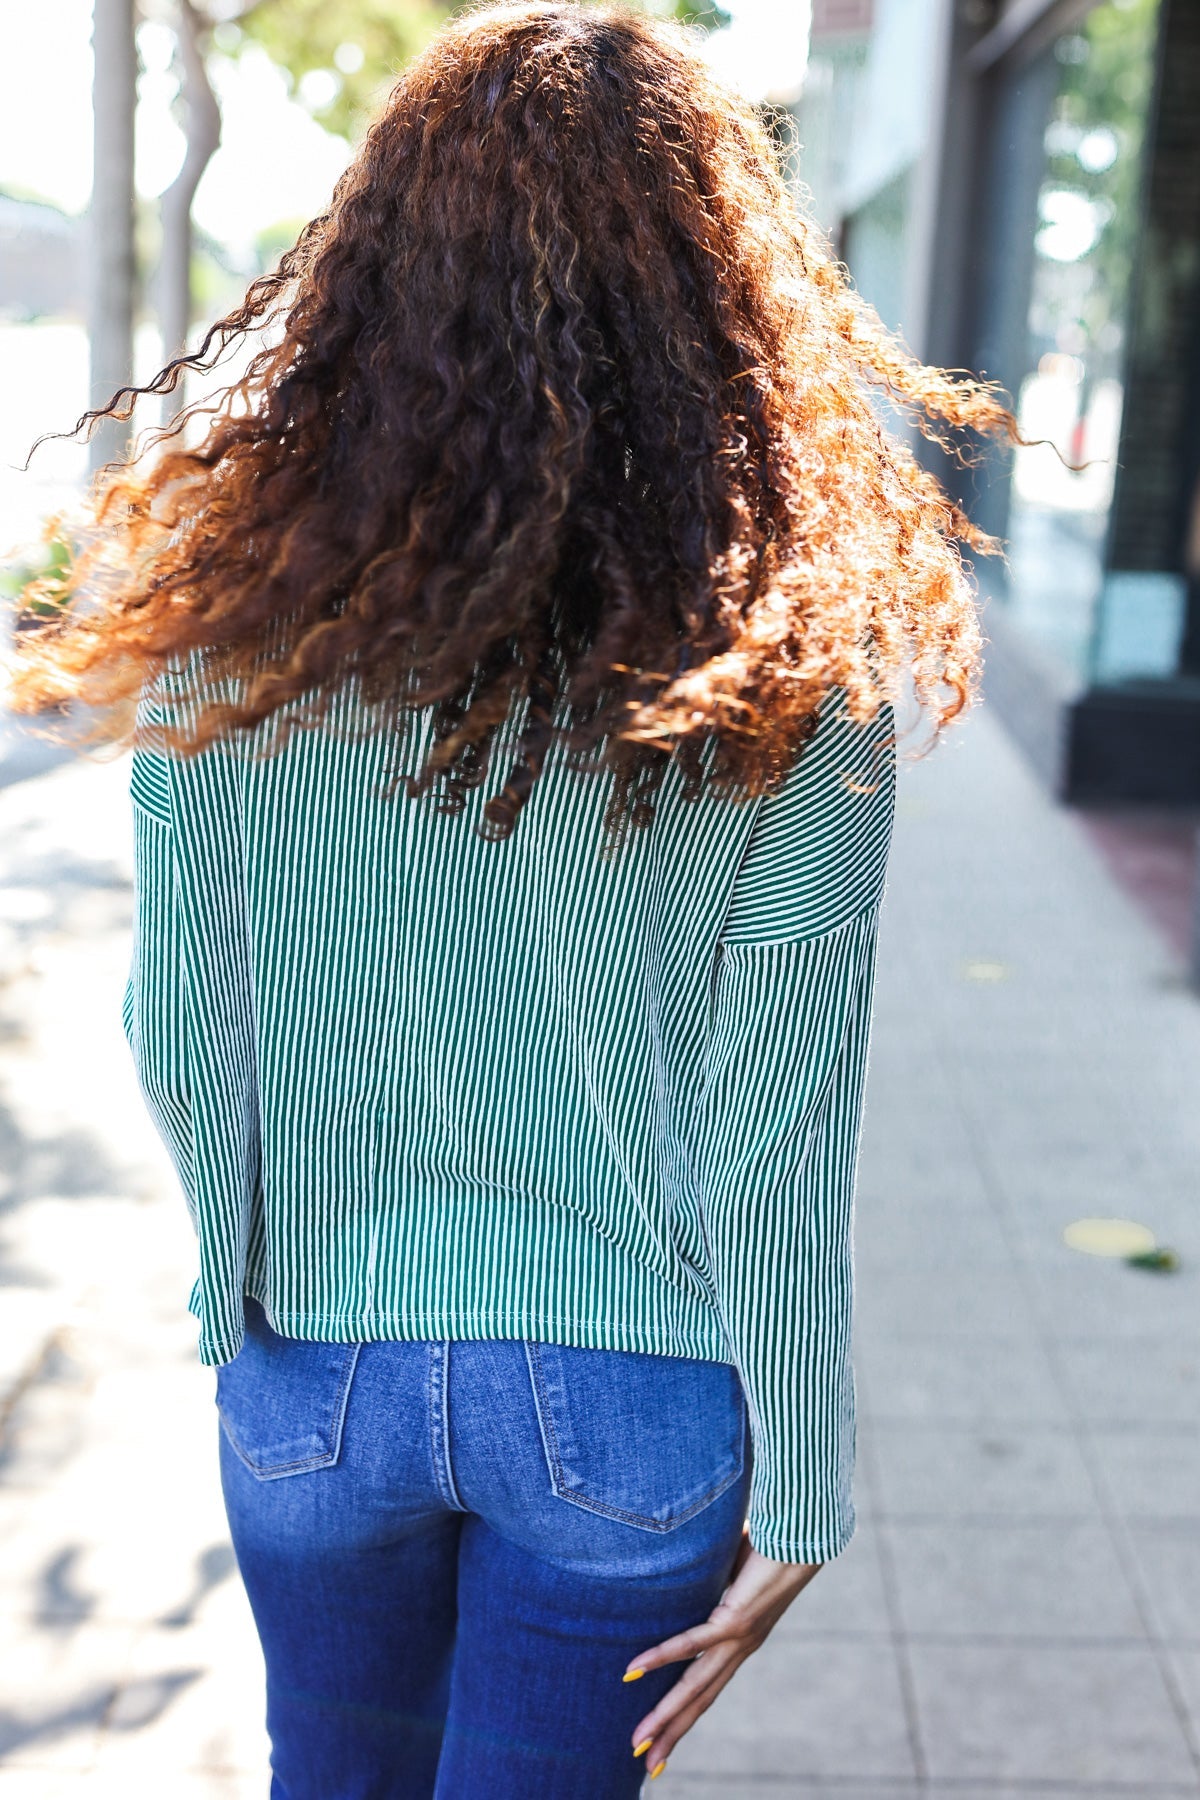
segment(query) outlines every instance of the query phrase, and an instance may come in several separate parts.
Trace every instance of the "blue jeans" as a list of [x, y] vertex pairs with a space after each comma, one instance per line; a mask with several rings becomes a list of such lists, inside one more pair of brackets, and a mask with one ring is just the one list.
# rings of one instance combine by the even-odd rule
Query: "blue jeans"
[[638, 1795], [644, 1767], [631, 1756], [631, 1729], [682, 1672], [677, 1666], [624, 1685], [624, 1668], [636, 1653], [708, 1616], [726, 1583], [741, 1534], [749, 1477], [745, 1406], [734, 1369], [714, 1362], [511, 1341], [326, 1344], [280, 1338], [248, 1301], [248, 1339], [236, 1359], [218, 1371], [223, 1486], [236, 1552], [265, 1652], [274, 1800], [616, 1800]]

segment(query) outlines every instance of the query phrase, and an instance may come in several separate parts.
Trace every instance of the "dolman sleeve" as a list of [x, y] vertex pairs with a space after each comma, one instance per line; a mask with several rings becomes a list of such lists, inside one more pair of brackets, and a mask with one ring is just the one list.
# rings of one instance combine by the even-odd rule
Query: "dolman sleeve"
[[735, 887], [718, 955], [701, 1094], [695, 1121], [693, 1158], [714, 1293], [747, 1396], [754, 1462], [748, 1530], [755, 1549], [776, 1560], [815, 1563], [837, 1556], [853, 1534], [854, 1386], [851, 1359], [853, 1195], [869, 1035], [878, 918], [891, 833], [894, 795], [894, 722], [889, 708], [864, 727], [850, 720], [841, 695], [826, 703], [819, 727], [781, 791], [763, 802]]

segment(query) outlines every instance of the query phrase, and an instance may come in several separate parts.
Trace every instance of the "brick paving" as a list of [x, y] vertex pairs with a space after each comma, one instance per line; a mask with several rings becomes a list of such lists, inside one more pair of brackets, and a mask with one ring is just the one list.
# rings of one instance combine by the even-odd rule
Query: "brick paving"
[[[858, 1216], [859, 1531], [649, 1790], [690, 1800], [881, 1800], [1200, 1795], [1200, 1003], [1186, 988], [1179, 954], [1122, 892], [1079, 821], [1048, 803], [994, 721], [982, 714], [902, 778], [897, 848], [887, 907]], [[117, 1017], [128, 949], [129, 841], [123, 766], [66, 763], [0, 789], [0, 1800], [266, 1800], [258, 1653], [227, 1543], [216, 1480], [210, 1375], [192, 1359], [189, 1226], [134, 1089]], [[1137, 1218], [1179, 1254], [1178, 1272], [1157, 1274], [1068, 1250], [1062, 1227], [1088, 1214]]]

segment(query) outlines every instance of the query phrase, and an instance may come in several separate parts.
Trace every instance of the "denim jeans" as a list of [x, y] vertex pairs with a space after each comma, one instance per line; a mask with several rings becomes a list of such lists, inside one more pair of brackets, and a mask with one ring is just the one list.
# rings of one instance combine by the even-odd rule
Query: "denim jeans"
[[236, 1552], [265, 1652], [274, 1800], [621, 1800], [638, 1795], [644, 1770], [631, 1756], [631, 1729], [682, 1672], [681, 1665], [623, 1684], [625, 1665], [639, 1651], [707, 1617], [721, 1594], [740, 1540], [750, 1478], [745, 1406], [734, 1369], [722, 1363], [515, 1341], [320, 1343], [278, 1337], [255, 1302], [247, 1302], [249, 1334], [238, 1358], [218, 1371], [223, 1486]]

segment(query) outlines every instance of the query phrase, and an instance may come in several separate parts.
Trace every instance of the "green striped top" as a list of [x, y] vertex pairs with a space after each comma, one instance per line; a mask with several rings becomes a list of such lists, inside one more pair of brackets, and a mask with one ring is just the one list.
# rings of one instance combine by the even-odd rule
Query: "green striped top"
[[[460, 816], [385, 791], [398, 757], [395, 735], [362, 729], [349, 693], [322, 727], [298, 732], [270, 758], [219, 745], [187, 760], [139, 747], [133, 766], [138, 908], [125, 1024], [148, 1105], [174, 1160], [198, 1236], [200, 1356], [218, 1365], [237, 1354], [248, 1292], [284, 1335], [310, 1339], [521, 1338], [733, 1362], [746, 1389], [753, 1447], [750, 1538], [763, 1554], [811, 1563], [837, 1555], [853, 1531], [854, 1386], [850, 1360], [852, 1195], [868, 1037], [877, 918], [892, 823], [892, 716], [857, 727], [834, 694], [783, 788], [767, 799], [683, 798], [678, 771], [667, 771], [652, 825], [606, 852], [602, 824], [610, 777], [574, 769], [554, 751], [510, 839], [486, 843], [475, 829], [486, 795], [472, 792]], [[428, 724], [412, 729], [414, 757]]]

